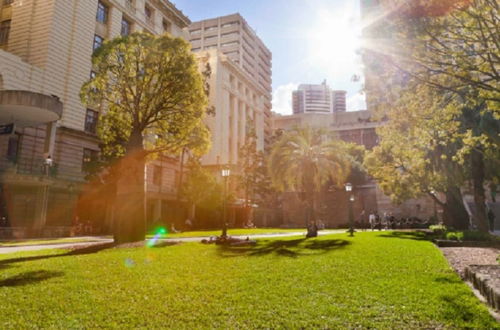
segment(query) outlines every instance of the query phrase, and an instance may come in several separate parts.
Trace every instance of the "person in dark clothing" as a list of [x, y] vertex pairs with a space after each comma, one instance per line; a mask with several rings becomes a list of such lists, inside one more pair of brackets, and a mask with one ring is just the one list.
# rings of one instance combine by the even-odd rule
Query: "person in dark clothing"
[[487, 215], [488, 215], [489, 225], [490, 231], [494, 231], [495, 230], [494, 226], [495, 222], [495, 215], [491, 208], [490, 208]]

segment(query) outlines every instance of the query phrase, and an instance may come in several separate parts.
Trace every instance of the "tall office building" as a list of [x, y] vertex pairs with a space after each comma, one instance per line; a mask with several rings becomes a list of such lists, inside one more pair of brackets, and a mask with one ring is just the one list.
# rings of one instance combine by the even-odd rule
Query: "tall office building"
[[[63, 235], [68, 233], [73, 220], [78, 217], [83, 221], [97, 221], [99, 215], [86, 213], [100, 208], [76, 209], [77, 201], [82, 192], [89, 166], [99, 153], [96, 127], [101, 108], [84, 106], [80, 100], [79, 93], [82, 85], [92, 74], [91, 55], [105, 40], [137, 31], [147, 31], [154, 34], [170, 33], [175, 36], [187, 37], [185, 28], [191, 23], [170, 1], [163, 0], [0, 0], [0, 125], [5, 125], [0, 138], [0, 217], [8, 219], [9, 228], [0, 229], [0, 234], [20, 236], [30, 232], [46, 235]], [[175, 175], [178, 162], [171, 159], [162, 159], [149, 164], [147, 170], [147, 195], [150, 213], [157, 213], [151, 219], [158, 216], [158, 204], [171, 202], [175, 195]]]
[[319, 85], [305, 84], [299, 85], [298, 90], [293, 92], [292, 96], [293, 110], [293, 114], [308, 113], [322, 113], [326, 114], [346, 111], [346, 91], [334, 91], [327, 85], [326, 81]]
[[[263, 107], [262, 118], [263, 123], [262, 128], [263, 132], [264, 146], [270, 143], [270, 139], [272, 135], [272, 115], [271, 111], [272, 89], [272, 54], [255, 32], [240, 14], [233, 14], [231, 15], [195, 22], [190, 25], [189, 30], [189, 38], [192, 45], [192, 50], [197, 53], [204, 51], [215, 49], [236, 65], [248, 81], [245, 85], [251, 87], [252, 93], [251, 100], [255, 97], [262, 98]], [[220, 139], [218, 131], [213, 131], [214, 141]], [[221, 76], [220, 79], [225, 78]]]

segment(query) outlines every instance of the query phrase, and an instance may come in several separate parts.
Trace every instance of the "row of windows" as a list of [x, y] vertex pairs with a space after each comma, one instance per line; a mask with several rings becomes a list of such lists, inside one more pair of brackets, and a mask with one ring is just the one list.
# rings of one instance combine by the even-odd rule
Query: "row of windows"
[[[96, 20], [102, 24], [108, 24], [109, 18], [109, 6], [99, 0], [96, 17]], [[121, 35], [127, 35], [131, 33], [131, 27], [132, 23], [126, 19], [122, 17], [121, 30]], [[150, 23], [154, 23], [154, 9], [146, 3], [144, 9], [146, 20]], [[171, 32], [171, 23], [163, 18], [162, 25], [164, 32]], [[126, 0], [126, 6], [129, 8], [135, 8], [134, 5], [133, 0]]]
[[[239, 23], [238, 21], [236, 21], [227, 23], [221, 25], [221, 28], [225, 28], [230, 27], [236, 25], [240, 24]], [[195, 29], [190, 31], [191, 36], [192, 35], [196, 35], [201, 33], [202, 29], [200, 27], [199, 29]], [[204, 30], [205, 31], [213, 31], [218, 29], [218, 26], [214, 25], [216, 26], [205, 27]]]

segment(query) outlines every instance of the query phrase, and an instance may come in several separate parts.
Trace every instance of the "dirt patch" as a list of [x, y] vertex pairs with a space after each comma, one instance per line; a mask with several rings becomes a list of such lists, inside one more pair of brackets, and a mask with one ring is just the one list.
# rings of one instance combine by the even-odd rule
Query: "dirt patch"
[[471, 265], [498, 265], [497, 259], [500, 255], [500, 249], [495, 248], [477, 247], [440, 247], [442, 252], [456, 272], [464, 279], [465, 273], [465, 268]]

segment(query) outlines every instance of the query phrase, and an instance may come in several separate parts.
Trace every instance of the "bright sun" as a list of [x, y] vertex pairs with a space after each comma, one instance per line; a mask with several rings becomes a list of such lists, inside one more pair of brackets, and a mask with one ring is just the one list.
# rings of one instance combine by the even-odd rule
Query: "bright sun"
[[307, 33], [308, 47], [308, 61], [310, 65], [320, 68], [330, 74], [339, 74], [356, 66], [357, 60], [356, 52], [360, 47], [360, 26], [359, 21], [352, 10], [332, 13], [323, 9], [312, 23], [310, 28]]

